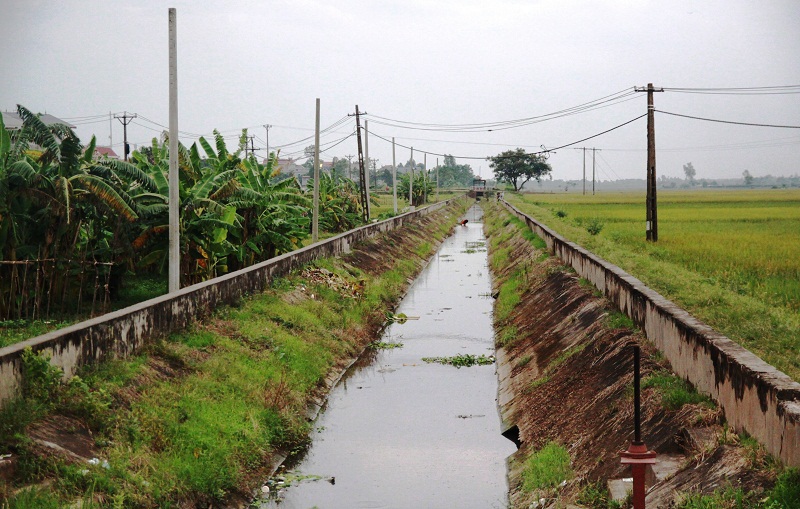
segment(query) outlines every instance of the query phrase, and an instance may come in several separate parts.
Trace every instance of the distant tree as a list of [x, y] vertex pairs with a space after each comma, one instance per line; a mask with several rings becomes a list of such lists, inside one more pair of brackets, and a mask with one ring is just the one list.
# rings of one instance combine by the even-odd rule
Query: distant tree
[[[472, 181], [475, 176], [472, 169], [469, 165], [463, 165], [457, 164], [456, 159], [451, 155], [445, 155], [444, 160], [444, 164], [438, 168], [439, 176], [439, 183], [440, 187], [467, 187], [472, 185]], [[435, 180], [435, 173], [431, 176]]]
[[744, 172], [742, 173], [744, 180], [746, 186], [752, 186], [754, 178], [750, 173], [748, 170], [744, 170]]
[[331, 173], [338, 177], [344, 177], [349, 178], [348, 172], [349, 166], [348, 160], [343, 158], [338, 158], [334, 157], [333, 162]]
[[498, 182], [505, 182], [511, 184], [515, 191], [519, 191], [529, 180], [534, 179], [539, 182], [543, 176], [550, 174], [552, 168], [543, 156], [535, 154], [529, 154], [522, 148], [503, 152], [495, 156], [488, 158], [490, 165]]
[[683, 165], [683, 169], [686, 176], [686, 177], [693, 186], [694, 184], [694, 179], [696, 175], [696, 171], [691, 162], [687, 163], [687, 164]]

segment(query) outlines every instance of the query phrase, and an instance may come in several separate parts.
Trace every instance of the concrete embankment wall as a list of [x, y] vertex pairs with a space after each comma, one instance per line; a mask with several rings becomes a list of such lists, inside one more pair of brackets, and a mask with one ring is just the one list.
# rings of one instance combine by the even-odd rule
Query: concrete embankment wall
[[590, 281], [640, 328], [670, 362], [675, 373], [691, 382], [699, 391], [712, 397], [723, 410], [728, 423], [738, 430], [744, 430], [763, 444], [769, 453], [779, 458], [788, 466], [800, 466], [800, 384], [723, 335], [717, 332], [616, 266], [600, 258], [578, 245], [569, 241], [506, 202], [506, 207], [544, 240], [551, 252], [576, 270], [580, 276]]
[[65, 378], [72, 377], [80, 366], [128, 356], [140, 349], [148, 341], [186, 327], [195, 320], [209, 314], [217, 307], [236, 303], [242, 297], [263, 291], [274, 278], [287, 274], [293, 269], [315, 260], [348, 252], [351, 246], [369, 237], [393, 230], [450, 204], [452, 199], [397, 216], [381, 222], [367, 225], [238, 271], [159, 297], [0, 349], [0, 405], [18, 394], [21, 378], [21, 354], [28, 347], [49, 357], [52, 364], [62, 368]]

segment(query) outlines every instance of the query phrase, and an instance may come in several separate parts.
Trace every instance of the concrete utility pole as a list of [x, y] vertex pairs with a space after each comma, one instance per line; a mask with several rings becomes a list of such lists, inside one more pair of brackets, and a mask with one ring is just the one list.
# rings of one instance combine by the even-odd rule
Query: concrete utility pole
[[410, 210], [414, 210], [413, 201], [413, 187], [414, 171], [413, 152], [414, 150], [412, 146], [410, 149], [411, 153], [411, 158], [410, 163], [411, 169], [409, 183], [409, 204]]
[[646, 240], [656, 242], [658, 238], [657, 209], [656, 157], [655, 150], [654, 115], [654, 105], [653, 92], [663, 92], [663, 88], [658, 89], [654, 88], [652, 83], [649, 83], [647, 87], [635, 87], [635, 91], [640, 92], [647, 92], [647, 103], [648, 107], [647, 126], [647, 147], [648, 151], [647, 162], [647, 171], [646, 226]]
[[583, 195], [587, 194], [586, 193], [586, 149], [587, 148], [583, 147]]
[[437, 156], [436, 165], [436, 200], [438, 203], [439, 199], [439, 160]]
[[316, 102], [315, 140], [314, 163], [313, 179], [314, 177], [313, 198], [312, 235], [312, 242], [315, 243], [319, 240], [319, 181], [319, 157], [320, 135], [320, 99], [317, 97]]
[[[168, 292], [172, 293], [180, 290], [180, 244], [179, 211], [178, 133], [178, 100], [177, 77], [177, 31], [176, 8], [169, 8], [168, 12], [169, 50], [169, 180], [169, 237]], [[127, 137], [124, 149], [126, 153], [125, 157], [127, 161]]]
[[124, 155], [124, 161], [128, 161], [129, 146], [127, 140], [127, 125], [135, 118], [137, 118], [137, 114], [128, 114], [125, 111], [123, 115], [114, 116], [122, 123], [124, 131], [123, 133], [124, 139], [123, 151]]
[[601, 150], [601, 149], [592, 148], [593, 159], [592, 160], [593, 165], [592, 168], [592, 195], [595, 195], [595, 161], [596, 151]]
[[393, 211], [396, 216], [398, 210], [397, 203], [397, 185], [396, 164], [395, 143], [395, 139], [396, 138], [392, 137], [392, 151], [393, 159], [392, 170], [393, 192]]
[[352, 179], [352, 158], [355, 156], [351, 155], [347, 155], [345, 156], [348, 160], [348, 177], [351, 181]]
[[364, 132], [365, 152], [365, 157], [367, 164], [366, 172], [365, 176], [366, 188], [366, 200], [367, 220], [369, 221], [371, 218], [370, 188], [370, 163], [368, 147], [368, 120], [365, 120]]
[[110, 147], [113, 151], [113, 137], [112, 139], [113, 133], [113, 128], [112, 130], [113, 124], [113, 116], [112, 112], [109, 112], [109, 149]]
[[423, 179], [423, 205], [427, 204], [427, 183], [428, 179], [427, 164], [427, 153], [424, 153], [423, 174], [424, 178]]
[[269, 145], [269, 129], [274, 126], [268, 124], [264, 124], [263, 127], [265, 128], [266, 132], [266, 144], [267, 158], [268, 160], [270, 156]]

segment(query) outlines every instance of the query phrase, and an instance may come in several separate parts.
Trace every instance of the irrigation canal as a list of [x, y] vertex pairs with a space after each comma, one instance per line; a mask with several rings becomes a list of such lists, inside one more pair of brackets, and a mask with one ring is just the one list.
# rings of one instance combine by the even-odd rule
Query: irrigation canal
[[502, 437], [496, 401], [497, 383], [494, 364], [461, 368], [422, 361], [423, 357], [449, 357], [466, 354], [493, 355], [493, 342], [491, 286], [481, 209], [475, 205], [467, 213], [468, 224], [457, 227], [413, 284], [397, 310], [411, 318], [404, 323], [393, 323], [385, 330], [382, 342], [403, 344], [401, 348], [368, 351], [346, 374], [330, 394], [329, 400], [315, 424], [311, 445], [302, 460], [271, 484], [270, 496], [256, 504], [262, 508], [304, 509], [407, 508], [506, 508], [507, 492], [505, 458], [516, 450], [514, 444]]

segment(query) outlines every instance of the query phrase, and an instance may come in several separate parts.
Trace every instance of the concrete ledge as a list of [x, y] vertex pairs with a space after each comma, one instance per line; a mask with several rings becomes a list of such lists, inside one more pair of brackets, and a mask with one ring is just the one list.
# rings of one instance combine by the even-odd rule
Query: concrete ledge
[[763, 444], [769, 453], [779, 458], [788, 466], [800, 466], [800, 384], [733, 341], [717, 332], [618, 267], [605, 261], [576, 244], [565, 239], [544, 225], [504, 202], [509, 211], [525, 223], [544, 240], [551, 252], [576, 270], [580, 276], [590, 281], [613, 303], [639, 326], [670, 362], [675, 373], [691, 382], [699, 391], [712, 397], [723, 410], [727, 420], [735, 429], [744, 430]]
[[197, 319], [209, 314], [218, 306], [233, 304], [243, 297], [263, 291], [274, 278], [287, 274], [293, 269], [314, 260], [348, 252], [351, 245], [375, 235], [396, 229], [409, 222], [445, 207], [459, 198], [441, 202], [376, 223], [363, 226], [317, 243], [220, 277], [184, 288], [176, 292], [162, 296], [9, 346], [0, 349], [0, 405], [18, 395], [21, 379], [21, 354], [28, 346], [35, 352], [41, 352], [50, 357], [50, 363], [63, 369], [65, 378], [72, 377], [81, 366], [131, 355], [150, 340], [184, 328]]

